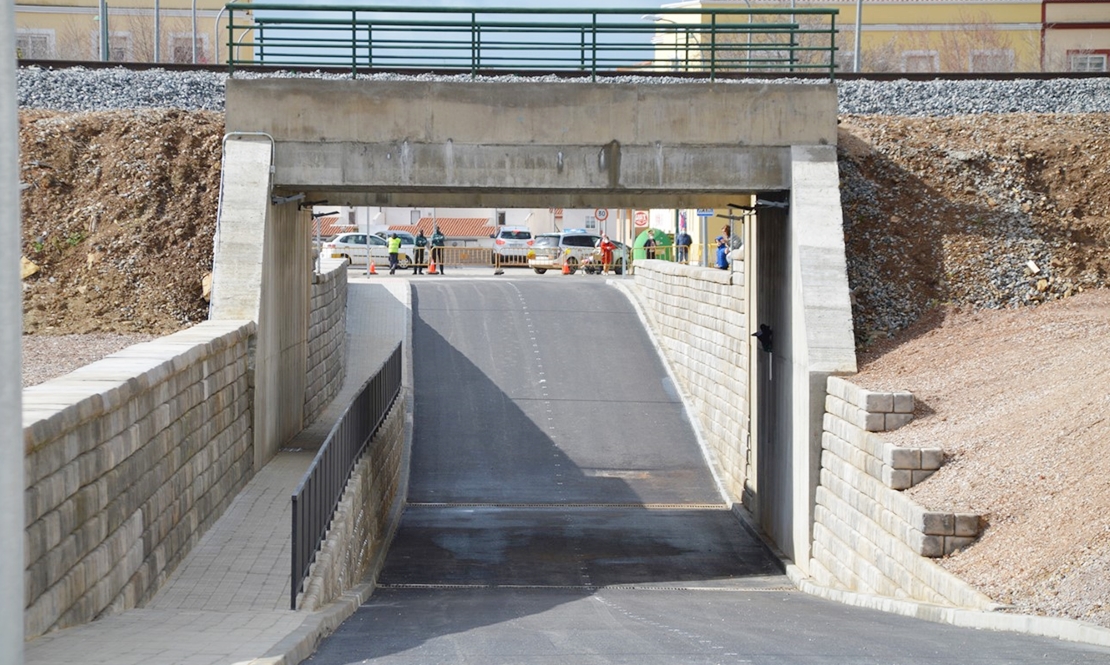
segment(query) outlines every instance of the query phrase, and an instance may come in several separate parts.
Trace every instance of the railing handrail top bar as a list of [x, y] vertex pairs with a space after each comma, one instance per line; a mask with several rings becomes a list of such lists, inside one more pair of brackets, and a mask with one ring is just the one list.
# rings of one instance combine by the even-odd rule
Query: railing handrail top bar
[[649, 15], [653, 16], [722, 14], [726, 15], [773, 14], [834, 15], [840, 13], [838, 8], [789, 7], [777, 8], [715, 8], [711, 7], [695, 8], [662, 8], [656, 5], [638, 8], [548, 8], [496, 7], [451, 7], [384, 5], [335, 5], [327, 4], [317, 5], [243, 2], [229, 2], [224, 7], [234, 10], [256, 10], [340, 12], [421, 13], [522, 14], [630, 14]]
[[[330, 18], [262, 17], [254, 17], [254, 23], [261, 25], [337, 25], [346, 26], [355, 25], [398, 26], [411, 27], [415, 25], [426, 27], [451, 27], [468, 28], [474, 26], [472, 22], [461, 20], [422, 21], [418, 23], [410, 20], [360, 18], [356, 19]], [[665, 32], [698, 32], [725, 31], [756, 32], [774, 29], [801, 29], [801, 25], [796, 22], [777, 23], [734, 23], [711, 25], [699, 23], [695, 24], [668, 24], [664, 27], [648, 24], [626, 23], [613, 23], [605, 24], [605, 28], [610, 31], [615, 28], [634, 28], [645, 31], [649, 30]], [[589, 23], [576, 22], [572, 23], [545, 23], [539, 24], [521, 21], [491, 21], [482, 23], [480, 27], [513, 27], [545, 29], [552, 28], [573, 28], [589, 26]]]

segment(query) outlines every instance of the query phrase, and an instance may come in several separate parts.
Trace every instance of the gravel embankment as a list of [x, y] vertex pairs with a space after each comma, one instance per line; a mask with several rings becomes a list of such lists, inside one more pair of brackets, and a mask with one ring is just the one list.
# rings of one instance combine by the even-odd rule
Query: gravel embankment
[[[911, 116], [944, 116], [985, 113], [1110, 113], [1110, 78], [1086, 79], [990, 81], [839, 81], [839, 113]], [[20, 107], [64, 111], [89, 111], [140, 108], [177, 108], [187, 110], [223, 110], [226, 74], [206, 72], [168, 72], [164, 70], [131, 71], [123, 69], [88, 70], [79, 68], [60, 70], [21, 68], [18, 74], [18, 99]], [[678, 83], [699, 84], [705, 81], [665, 77], [612, 77], [604, 80], [608, 83]], [[397, 80], [409, 78], [391, 74], [369, 76], [362, 80]], [[471, 81], [470, 76], [418, 77], [422, 79]], [[571, 85], [589, 80], [551, 77], [550, 81]], [[316, 74], [322, 78], [344, 79], [344, 75]], [[508, 80], [508, 77], [490, 77], [489, 81]], [[295, 76], [291, 74], [270, 74], [269, 76]], [[256, 77], [252, 74], [236, 74], [241, 77]]]

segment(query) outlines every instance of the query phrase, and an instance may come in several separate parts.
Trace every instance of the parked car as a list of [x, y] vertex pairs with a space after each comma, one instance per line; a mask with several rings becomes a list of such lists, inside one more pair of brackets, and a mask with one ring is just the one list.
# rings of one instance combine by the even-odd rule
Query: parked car
[[[532, 250], [534, 255], [529, 264], [537, 274], [543, 274], [548, 270], [563, 270], [564, 263], [571, 274], [575, 273], [583, 262], [596, 260], [601, 254], [597, 247], [600, 242], [600, 236], [581, 229], [570, 229], [563, 232], [537, 235], [533, 241]], [[614, 263], [612, 267], [616, 274], [622, 274], [627, 260], [627, 247], [617, 242], [617, 248], [614, 252]]]
[[[386, 240], [377, 235], [367, 235], [363, 233], [351, 232], [337, 235], [333, 240], [323, 243], [323, 258], [341, 259], [352, 265], [366, 265], [367, 250], [368, 244], [370, 255], [376, 264], [383, 265], [388, 264], [388, 246]], [[407, 251], [403, 242], [398, 257], [399, 268], [411, 268], [411, 245]]]
[[493, 240], [491, 263], [495, 265], [516, 263], [523, 264], [528, 261], [528, 254], [532, 247], [533, 241], [532, 231], [528, 227], [512, 226], [501, 226], [490, 236]]

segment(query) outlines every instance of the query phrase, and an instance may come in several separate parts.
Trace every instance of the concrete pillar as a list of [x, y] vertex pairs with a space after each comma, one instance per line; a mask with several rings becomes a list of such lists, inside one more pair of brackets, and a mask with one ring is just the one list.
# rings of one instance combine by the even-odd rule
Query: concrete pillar
[[14, 5], [5, 1], [0, 18], [0, 136], [9, 137], [0, 144], [0, 663], [18, 665], [23, 662], [23, 543], [24, 511], [23, 507], [24, 467], [21, 422], [21, 345], [20, 226], [18, 140], [18, 127], [15, 56]]

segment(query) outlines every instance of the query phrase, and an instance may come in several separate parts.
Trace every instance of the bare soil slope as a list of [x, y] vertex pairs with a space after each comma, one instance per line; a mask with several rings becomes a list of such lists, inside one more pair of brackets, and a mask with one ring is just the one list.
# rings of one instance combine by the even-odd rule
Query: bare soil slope
[[[894, 435], [901, 441], [944, 445], [952, 463], [911, 493], [923, 504], [986, 511], [991, 523], [982, 541], [942, 563], [993, 597], [1025, 611], [1077, 617], [1109, 626], [1110, 532], [1110, 333], [1110, 292], [1104, 292], [1110, 270], [1110, 115], [982, 115], [952, 118], [843, 117], [839, 150], [849, 272], [863, 385], [913, 390], [919, 397], [919, 420]], [[222, 115], [204, 112], [146, 111], [76, 114], [23, 111], [21, 116], [22, 181], [32, 185], [23, 196], [23, 252], [40, 270], [24, 280], [24, 349], [37, 381], [51, 376], [42, 366], [59, 367], [84, 344], [109, 350], [130, 337], [78, 337], [59, 345], [46, 336], [91, 332], [162, 335], [205, 319], [207, 309], [200, 282], [210, 268], [218, 193]]]
[[202, 297], [202, 279], [211, 268], [224, 116], [213, 112], [131, 111], [73, 114], [38, 111], [20, 112], [21, 181], [31, 185], [22, 196], [23, 255], [41, 270], [24, 281], [24, 332], [54, 334], [100, 332], [166, 334], [200, 321], [207, 316], [207, 304]]

